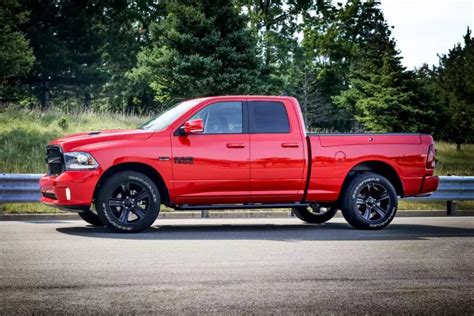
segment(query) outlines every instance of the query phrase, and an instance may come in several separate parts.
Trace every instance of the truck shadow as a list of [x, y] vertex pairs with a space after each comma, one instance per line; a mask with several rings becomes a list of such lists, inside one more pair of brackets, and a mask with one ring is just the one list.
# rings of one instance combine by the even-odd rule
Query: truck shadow
[[62, 227], [55, 229], [61, 233], [71, 235], [94, 238], [137, 240], [253, 240], [290, 241], [308, 241], [361, 240], [419, 240], [436, 237], [474, 237], [474, 229], [431, 225], [411, 224], [399, 224], [393, 223], [388, 227], [382, 230], [372, 231], [355, 230], [345, 223], [327, 223], [323, 225], [297, 224], [282, 225], [268, 224], [202, 225], [156, 225], [142, 233], [134, 234], [125, 234], [115, 233], [104, 227], [83, 226], [79, 227]]

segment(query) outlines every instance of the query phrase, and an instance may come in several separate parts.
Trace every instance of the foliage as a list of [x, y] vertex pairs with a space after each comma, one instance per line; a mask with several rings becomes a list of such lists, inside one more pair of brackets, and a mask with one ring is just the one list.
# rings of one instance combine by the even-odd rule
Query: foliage
[[458, 44], [445, 55], [440, 56], [440, 64], [437, 70], [438, 77], [436, 82], [442, 104], [446, 114], [446, 119], [443, 123], [443, 138], [455, 142], [459, 150], [462, 144], [474, 141], [474, 39], [471, 35], [471, 31], [469, 27], [464, 38], [464, 46]]
[[415, 132], [426, 130], [426, 126], [421, 125], [425, 117], [432, 113], [421, 107], [415, 102], [415, 77], [413, 73], [405, 71], [402, 65], [396, 49], [395, 41], [391, 37], [391, 32], [380, 11], [375, 16], [371, 31], [363, 45], [354, 48], [358, 53], [349, 71], [348, 89], [341, 92], [334, 100], [336, 104], [347, 109], [355, 115], [356, 120], [364, 126], [367, 130], [379, 132], [400, 132], [411, 131]]
[[167, 10], [168, 14], [164, 20], [153, 25], [151, 29], [152, 43], [151, 47], [143, 49], [138, 56], [138, 64], [129, 76], [137, 81], [148, 81], [155, 94], [155, 98], [160, 102], [165, 103], [175, 99], [180, 99], [203, 96], [226, 94], [245, 94], [258, 92], [261, 88], [260, 71], [259, 61], [256, 56], [253, 38], [245, 28], [245, 21], [238, 13], [228, 0], [217, 1], [175, 1], [168, 3]]
[[362, 127], [354, 120], [353, 108], [337, 105], [333, 98], [348, 88], [348, 78], [351, 68], [359, 57], [360, 48], [365, 46], [372, 33], [372, 31], [380, 21], [381, 13], [377, 3], [372, 1], [365, 2], [355, 1], [349, 1], [343, 6], [340, 2], [335, 5], [329, 1], [316, 1], [302, 7], [303, 24], [301, 28], [304, 35], [300, 49], [300, 62], [293, 73], [292, 78], [294, 93], [298, 98], [303, 100], [309, 125], [314, 129], [345, 131], [358, 130]]
[[107, 1], [97, 2], [104, 8], [95, 25], [95, 29], [103, 40], [100, 49], [102, 62], [102, 66], [106, 73], [107, 79], [100, 92], [99, 98], [104, 99], [104, 104], [101, 104], [102, 109], [130, 113], [139, 113], [153, 111], [156, 104], [153, 100], [153, 92], [146, 81], [134, 82], [127, 77], [127, 73], [137, 64], [137, 55], [142, 48], [149, 44], [150, 38], [149, 26], [153, 21], [160, 20], [164, 14], [164, 5], [160, 2], [149, 0], [140, 0], [132, 2], [125, 0], [111, 2]]
[[227, 0], [209, 1], [184, 0], [172, 1], [140, 0], [94, 1], [56, 0], [4, 0], [0, 6], [0, 89], [2, 104], [21, 104], [23, 108], [59, 109], [67, 113], [75, 113], [87, 110], [142, 114], [160, 111], [176, 100], [208, 95], [229, 94], [264, 94], [296, 96], [300, 101], [308, 130], [322, 131], [393, 131], [433, 133], [436, 138], [456, 142], [459, 146], [473, 141], [473, 41], [469, 30], [463, 41], [440, 58], [440, 66], [431, 68], [425, 64], [414, 70], [405, 70], [394, 40], [377, 1], [350, 0], [342, 2], [326, 0]]
[[104, 82], [102, 71], [100, 67], [101, 62], [99, 49], [101, 40], [91, 26], [91, 22], [100, 12], [100, 8], [87, 2], [75, 1], [55, 1], [25, 0], [24, 4], [31, 12], [29, 22], [23, 25], [22, 29], [28, 36], [36, 58], [36, 62], [31, 72], [23, 80], [31, 85], [33, 92], [40, 100], [42, 109], [46, 109], [50, 106], [51, 94], [54, 90], [70, 91], [76, 95], [82, 95], [86, 106], [90, 105], [91, 95], [99, 85]]
[[29, 46], [29, 41], [21, 31], [19, 31], [19, 26], [27, 21], [28, 17], [28, 11], [22, 10], [17, 0], [5, 0], [0, 7], [0, 80], [2, 80], [17, 76], [28, 72], [34, 61], [34, 57], [31, 49]]
[[17, 0], [4, 0], [0, 6], [0, 80], [1, 90], [6, 88], [2, 86], [8, 81], [15, 82], [18, 76], [26, 74], [31, 68], [35, 59], [32, 51], [29, 45], [29, 41], [19, 29], [19, 26], [25, 23], [28, 18], [28, 11], [22, 9]]
[[278, 94], [289, 93], [292, 88], [291, 83], [291, 74], [295, 67], [295, 63], [300, 61], [299, 51], [298, 34], [301, 30], [301, 24], [298, 20], [298, 16], [307, 9], [309, 9], [309, 1], [279, 0], [274, 1], [264, 0], [238, 0], [237, 4], [240, 8], [242, 14], [248, 18], [249, 22], [249, 30], [257, 40], [257, 49], [258, 55], [262, 62], [262, 71], [266, 81], [269, 85], [268, 93]]

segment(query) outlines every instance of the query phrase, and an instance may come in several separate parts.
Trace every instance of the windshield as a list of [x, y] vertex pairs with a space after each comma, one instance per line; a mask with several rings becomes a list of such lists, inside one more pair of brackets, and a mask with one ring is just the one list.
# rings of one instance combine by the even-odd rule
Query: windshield
[[201, 99], [194, 99], [179, 103], [176, 105], [152, 118], [139, 126], [140, 129], [151, 130], [161, 130], [166, 128], [177, 119], [201, 101]]

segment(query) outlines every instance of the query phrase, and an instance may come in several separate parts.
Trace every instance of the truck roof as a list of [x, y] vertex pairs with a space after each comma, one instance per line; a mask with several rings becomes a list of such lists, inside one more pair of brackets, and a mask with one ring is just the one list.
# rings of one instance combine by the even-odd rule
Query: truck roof
[[289, 96], [281, 96], [261, 95], [224, 95], [222, 96], [212, 96], [199, 98], [195, 98], [203, 101], [208, 100], [217, 100], [236, 99], [255, 99], [276, 100], [296, 100], [296, 98]]

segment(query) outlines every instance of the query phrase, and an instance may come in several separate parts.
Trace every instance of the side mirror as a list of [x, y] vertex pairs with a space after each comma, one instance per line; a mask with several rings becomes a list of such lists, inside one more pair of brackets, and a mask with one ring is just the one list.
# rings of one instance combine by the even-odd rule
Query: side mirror
[[202, 119], [193, 119], [195, 120], [186, 121], [183, 127], [184, 134], [191, 134], [202, 133], [204, 130], [204, 124]]

